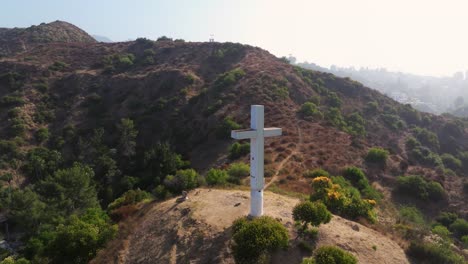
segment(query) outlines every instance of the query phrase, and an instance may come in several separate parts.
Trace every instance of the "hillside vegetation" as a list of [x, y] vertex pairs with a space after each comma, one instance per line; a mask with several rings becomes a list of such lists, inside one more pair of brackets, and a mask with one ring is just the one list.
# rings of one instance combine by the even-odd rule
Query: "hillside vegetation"
[[[269, 189], [276, 192], [309, 196], [313, 202], [323, 202], [332, 213], [363, 223], [401, 240], [401, 246], [412, 250], [416, 259], [423, 250], [438, 251], [421, 244], [410, 248], [410, 241], [423, 244], [423, 238], [441, 231], [442, 227], [433, 232], [431, 225], [444, 226], [445, 245], [454, 244], [460, 253], [467, 235], [466, 226], [468, 182], [468, 160], [467, 121], [449, 116], [437, 116], [416, 111], [350, 79], [296, 67], [259, 48], [233, 43], [194, 43], [162, 37], [155, 41], [142, 38], [126, 43], [97, 43], [82, 35], [73, 38], [71, 33], [63, 33], [39, 44], [0, 57], [0, 173], [2, 177], [1, 208], [8, 220], [10, 252], [39, 263], [86, 263], [112, 238], [119, 234], [117, 223], [138, 211], [136, 204], [154, 199], [166, 199], [203, 185], [232, 187], [245, 184], [248, 177], [248, 142], [230, 140], [230, 130], [249, 126], [250, 104], [265, 104], [265, 125], [283, 127], [283, 136], [269, 139], [265, 143], [265, 172]], [[434, 221], [444, 213], [453, 213], [453, 221], [444, 225]], [[68, 32], [68, 24], [59, 23], [56, 32]], [[416, 208], [408, 216], [398, 211], [402, 207]], [[14, 43], [17, 37], [8, 38], [1, 29], [2, 41]]]

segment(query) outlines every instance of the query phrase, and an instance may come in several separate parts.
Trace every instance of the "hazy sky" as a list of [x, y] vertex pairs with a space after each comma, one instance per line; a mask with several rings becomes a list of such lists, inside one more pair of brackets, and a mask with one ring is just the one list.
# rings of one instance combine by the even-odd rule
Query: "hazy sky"
[[43, 22], [50, 22], [58, 19], [70, 22], [93, 34], [106, 36], [115, 41], [121, 41], [143, 37], [154, 39], [162, 35], [193, 41], [207, 41], [211, 33], [217, 41], [239, 42], [264, 48], [278, 56], [293, 54], [301, 61], [305, 60], [322, 65], [385, 67], [389, 69], [421, 74], [442, 75], [451, 75], [456, 71], [468, 71], [468, 0], [305, 0], [165, 0], [135, 0], [131, 1], [117, 0], [82, 0], [78, 1], [52, 0], [1, 0], [0, 27], [24, 27]]

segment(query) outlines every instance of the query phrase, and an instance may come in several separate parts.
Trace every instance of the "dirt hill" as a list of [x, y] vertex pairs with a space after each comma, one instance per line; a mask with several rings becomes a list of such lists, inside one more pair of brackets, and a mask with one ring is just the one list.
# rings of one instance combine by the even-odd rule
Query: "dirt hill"
[[[234, 220], [248, 214], [250, 192], [237, 190], [197, 189], [189, 192], [189, 200], [180, 204], [173, 199], [160, 203], [150, 203], [134, 216], [121, 225], [133, 226], [126, 237], [120, 237], [116, 240], [111, 242], [108, 248], [99, 253], [93, 263], [215, 263], [234, 263], [230, 251], [231, 225]], [[332, 221], [320, 227], [317, 246], [328, 245], [336, 245], [350, 252], [357, 257], [360, 263], [373, 263], [398, 264], [409, 263], [404, 252], [397, 243], [375, 231], [359, 224], [334, 215]], [[284, 225], [288, 227], [291, 239], [290, 248], [273, 256], [272, 263], [298, 263], [308, 255], [297, 248], [297, 241], [293, 240], [296, 235], [293, 228], [292, 209], [300, 200], [266, 192], [265, 197], [265, 214], [281, 220]]]

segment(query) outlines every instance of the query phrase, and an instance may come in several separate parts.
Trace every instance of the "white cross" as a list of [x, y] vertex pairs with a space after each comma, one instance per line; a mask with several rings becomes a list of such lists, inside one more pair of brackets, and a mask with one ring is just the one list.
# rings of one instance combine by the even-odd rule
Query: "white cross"
[[251, 105], [251, 129], [239, 130], [235, 130], [231, 131], [231, 137], [235, 139], [250, 139], [250, 149], [251, 153], [250, 160], [250, 172], [251, 176], [250, 180], [251, 188], [251, 199], [250, 216], [257, 217], [263, 215], [263, 200], [264, 176], [264, 138], [267, 137], [279, 136], [283, 133], [281, 128], [264, 128], [264, 105]]

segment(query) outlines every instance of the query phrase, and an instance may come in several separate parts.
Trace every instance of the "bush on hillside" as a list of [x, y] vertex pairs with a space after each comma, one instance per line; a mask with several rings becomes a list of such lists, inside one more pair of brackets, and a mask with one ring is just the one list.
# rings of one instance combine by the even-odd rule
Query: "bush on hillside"
[[240, 68], [236, 68], [232, 70], [224, 73], [217, 78], [214, 83], [214, 88], [216, 91], [220, 91], [228, 87], [237, 83], [246, 73]]
[[229, 158], [233, 160], [237, 159], [248, 154], [250, 151], [250, 143], [247, 142], [243, 143], [236, 142], [232, 144], [229, 149]]
[[19, 96], [15, 95], [4, 95], [0, 100], [0, 105], [3, 106], [20, 106], [24, 104], [25, 103], [24, 99]]
[[315, 178], [321, 176], [329, 177], [330, 176], [328, 172], [327, 171], [320, 168], [316, 168], [318, 169], [309, 170], [304, 173], [303, 176], [307, 178]]
[[297, 204], [293, 209], [293, 217], [295, 221], [301, 222], [303, 226], [303, 230], [307, 229], [309, 224], [317, 227], [321, 224], [329, 223], [332, 217], [331, 213], [328, 211], [326, 206], [321, 202], [313, 202], [308, 201]]
[[393, 114], [382, 114], [381, 117], [385, 124], [391, 129], [396, 131], [405, 128], [406, 125], [404, 121], [400, 119], [401, 118], [397, 115]]
[[166, 36], [160, 36], [162, 37], [158, 37], [156, 41], [172, 41], [173, 39]]
[[358, 112], [355, 112], [350, 115], [347, 118], [346, 122], [347, 126], [345, 131], [352, 135], [357, 136], [366, 136], [365, 121], [363, 118]]
[[205, 177], [206, 183], [211, 186], [216, 185], [223, 185], [227, 183], [228, 178], [228, 174], [225, 170], [215, 169], [213, 168], [209, 170]]
[[409, 151], [409, 155], [411, 159], [422, 165], [435, 167], [439, 167], [443, 166], [443, 164], [442, 160], [438, 154], [434, 152], [433, 152], [428, 148], [423, 146], [419, 146]]
[[228, 116], [229, 117], [225, 117], [222, 123], [218, 126], [216, 130], [216, 134], [219, 139], [229, 139], [231, 134], [231, 130], [234, 130], [242, 128], [241, 127], [239, 124], [234, 121], [232, 117]]
[[130, 205], [138, 203], [146, 199], [151, 199], [151, 194], [145, 191], [138, 189], [136, 190], [130, 190], [126, 192], [120, 197], [118, 198], [108, 205], [108, 210], [113, 210], [126, 205]]
[[446, 167], [455, 171], [458, 171], [462, 169], [462, 161], [456, 158], [452, 155], [447, 153], [445, 153], [440, 156], [440, 157], [445, 167]]
[[341, 100], [335, 92], [329, 92], [327, 98], [327, 103], [333, 108], [340, 108], [342, 104], [342, 102]]
[[443, 212], [439, 214], [439, 215], [436, 219], [437, 222], [445, 226], [446, 227], [448, 227], [458, 219], [458, 215], [455, 213], [447, 212]]
[[268, 253], [269, 253], [288, 246], [288, 231], [284, 226], [273, 218], [268, 216], [262, 216], [249, 221], [245, 218], [241, 218], [235, 221], [234, 222], [232, 228], [234, 244], [233, 245], [233, 252], [236, 263], [257, 263], [261, 260], [265, 261], [268, 257]]
[[250, 166], [247, 164], [240, 162], [238, 163], [234, 163], [230, 165], [227, 171], [227, 172], [229, 176], [228, 181], [235, 184], [240, 184], [240, 182], [242, 178], [250, 175]]
[[450, 231], [452, 231], [457, 238], [461, 239], [461, 237], [468, 235], [468, 221], [467, 221], [464, 219], [459, 218], [453, 222], [449, 227]]
[[202, 180], [199, 175], [195, 170], [191, 169], [181, 170], [177, 171], [175, 175], [169, 175], [165, 178], [164, 182], [164, 186], [170, 191], [175, 194], [180, 193], [185, 190], [190, 190], [195, 188], [200, 185]]
[[341, 183], [337, 184], [329, 178], [320, 176], [322, 177], [317, 177], [312, 180], [312, 184], [313, 192], [310, 197], [311, 201], [322, 201], [331, 212], [353, 219], [360, 217], [367, 218], [370, 222], [375, 222], [375, 214], [373, 209], [376, 204], [375, 200], [362, 199], [359, 191], [343, 178], [336, 177], [337, 182], [344, 181]]
[[37, 130], [35, 136], [37, 141], [39, 142], [43, 142], [47, 140], [48, 140], [49, 136], [49, 130], [46, 128], [41, 128]]
[[356, 264], [358, 263], [356, 258], [352, 254], [345, 251], [335, 246], [322, 246], [316, 250], [313, 258], [305, 259], [303, 260], [302, 264], [306, 263], [307, 264], [312, 264], [310, 263], [317, 264]]
[[418, 242], [412, 242], [407, 250], [407, 254], [413, 258], [419, 262], [417, 263], [436, 264], [446, 263], [455, 264], [464, 264], [465, 262], [463, 257], [453, 252], [451, 248], [447, 245], [443, 244], [432, 243]]
[[424, 128], [416, 127], [412, 130], [412, 131], [415, 136], [423, 146], [425, 146], [437, 152], [439, 150], [440, 146], [438, 138], [436, 134]]
[[399, 209], [399, 213], [398, 222], [401, 223], [418, 227], [423, 227], [426, 223], [424, 219], [424, 217], [420, 210], [415, 207], [411, 206], [403, 206]]
[[368, 152], [368, 153], [365, 158], [367, 162], [371, 163], [378, 164], [381, 166], [385, 166], [389, 154], [388, 151], [382, 148], [376, 147], [372, 147]]
[[371, 186], [366, 176], [362, 170], [354, 166], [346, 168], [343, 172], [343, 176], [351, 182], [353, 186], [355, 186], [361, 193], [365, 198], [376, 200], [380, 200], [382, 198], [382, 194]]
[[59, 61], [55, 61], [50, 67], [49, 65], [49, 70], [54, 71], [63, 71], [67, 69], [69, 65], [63, 62]]
[[329, 122], [334, 126], [340, 129], [342, 129], [346, 128], [346, 123], [342, 117], [340, 109], [336, 108], [337, 107], [332, 107], [327, 111], [325, 115], [325, 119]]
[[397, 179], [397, 184], [396, 191], [419, 199], [437, 201], [445, 197], [445, 191], [443, 187], [437, 182], [433, 181], [428, 181], [420, 176], [398, 176]]
[[299, 112], [303, 117], [308, 118], [310, 117], [319, 119], [323, 118], [323, 115], [319, 110], [316, 104], [315, 104], [311, 102], [307, 102], [303, 104], [300, 109]]

